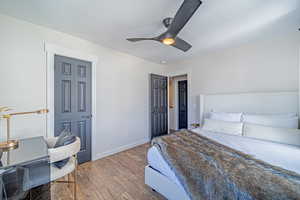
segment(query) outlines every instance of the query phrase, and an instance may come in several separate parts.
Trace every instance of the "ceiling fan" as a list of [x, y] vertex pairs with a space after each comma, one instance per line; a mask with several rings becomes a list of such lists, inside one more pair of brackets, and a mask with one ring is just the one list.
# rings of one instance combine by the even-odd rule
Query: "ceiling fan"
[[183, 4], [181, 6], [177, 12], [174, 18], [165, 18], [163, 21], [164, 26], [167, 28], [167, 31], [156, 37], [150, 38], [128, 38], [127, 40], [131, 42], [136, 42], [146, 40], [151, 40], [160, 42], [166, 45], [172, 46], [181, 50], [185, 52], [189, 50], [192, 46], [181, 38], [177, 37], [178, 34], [187, 23], [202, 3], [200, 0], [184, 0]]

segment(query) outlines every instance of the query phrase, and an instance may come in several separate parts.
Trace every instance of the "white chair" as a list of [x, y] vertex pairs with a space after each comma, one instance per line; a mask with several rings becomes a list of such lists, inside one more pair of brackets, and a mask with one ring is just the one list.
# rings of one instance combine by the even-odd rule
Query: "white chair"
[[[75, 200], [77, 199], [77, 154], [80, 150], [81, 145], [80, 142], [80, 138], [76, 137], [76, 141], [72, 143], [67, 145], [55, 148], [53, 148], [58, 138], [58, 137], [55, 138], [48, 138], [47, 137], [46, 142], [48, 146], [48, 152], [50, 159], [51, 166], [50, 167], [50, 176], [51, 182], [64, 183], [69, 183], [67, 184], [73, 183], [73, 193], [74, 191], [73, 196]], [[60, 169], [54, 166], [53, 163], [59, 161], [61, 161], [68, 158], [70, 158], [68, 162], [65, 166]], [[57, 180], [67, 175], [68, 175], [68, 180], [66, 181], [59, 181]], [[71, 173], [73, 173], [73, 181], [71, 181]]]

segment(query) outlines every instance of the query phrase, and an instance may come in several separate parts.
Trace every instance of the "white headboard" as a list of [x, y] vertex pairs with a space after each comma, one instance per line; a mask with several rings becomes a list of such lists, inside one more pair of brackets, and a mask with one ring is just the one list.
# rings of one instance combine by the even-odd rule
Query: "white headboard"
[[299, 113], [298, 104], [299, 106], [298, 95], [298, 91], [293, 91], [291, 92], [280, 92], [258, 93], [247, 93], [225, 94], [200, 95], [200, 123], [203, 123], [203, 119], [207, 116], [209, 112], [213, 111], [220, 112], [236, 112], [255, 113], [264, 114], [287, 113]]

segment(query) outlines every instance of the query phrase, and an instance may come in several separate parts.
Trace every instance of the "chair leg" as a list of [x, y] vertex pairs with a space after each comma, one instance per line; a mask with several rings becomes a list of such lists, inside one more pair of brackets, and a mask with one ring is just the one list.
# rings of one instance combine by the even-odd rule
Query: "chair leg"
[[77, 155], [75, 155], [75, 162], [74, 177], [74, 200], [77, 200], [77, 174], [78, 164]]
[[68, 174], [68, 181], [67, 179], [68, 183], [68, 187], [71, 188], [71, 183], [70, 185], [71, 179], [71, 174]]
[[74, 173], [74, 200], [77, 200], [77, 168], [75, 168]]

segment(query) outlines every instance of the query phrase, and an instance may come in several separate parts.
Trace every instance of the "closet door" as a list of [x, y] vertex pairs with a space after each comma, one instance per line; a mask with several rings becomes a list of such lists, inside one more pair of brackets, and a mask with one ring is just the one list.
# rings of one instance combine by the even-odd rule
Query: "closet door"
[[168, 92], [167, 94], [168, 88], [168, 81], [167, 77], [153, 74], [151, 74], [151, 138], [153, 138], [159, 136], [166, 135], [168, 132], [168, 102], [167, 98]]
[[81, 139], [81, 149], [78, 155], [79, 164], [80, 163], [86, 162], [91, 160], [91, 137], [92, 99], [91, 80], [92, 74], [91, 67], [91, 63], [89, 62], [72, 58], [56, 55], [55, 58], [55, 91], [54, 95], [55, 99], [55, 131], [54, 135], [57, 136], [64, 130], [68, 130]]

